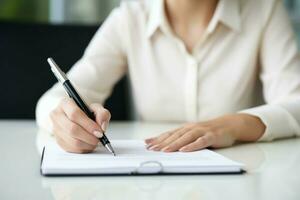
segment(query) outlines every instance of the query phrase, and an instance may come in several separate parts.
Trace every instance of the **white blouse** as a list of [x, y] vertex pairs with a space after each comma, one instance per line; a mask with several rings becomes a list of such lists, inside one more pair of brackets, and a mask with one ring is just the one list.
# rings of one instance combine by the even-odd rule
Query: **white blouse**
[[[260, 140], [271, 140], [276, 138], [300, 135], [300, 60], [295, 36], [285, 8], [281, 0], [220, 0], [213, 17], [208, 26], [202, 38], [190, 54], [186, 49], [184, 44], [172, 31], [165, 16], [163, 0], [152, 0], [148, 1], [131, 1], [123, 3], [114, 10], [92, 39], [83, 56], [68, 73], [68, 76], [88, 103], [96, 102], [103, 103], [111, 93], [114, 85], [124, 74], [128, 73], [130, 78], [136, 110], [141, 120], [182, 122], [187, 121], [201, 121], [211, 119], [225, 114], [241, 112], [258, 116], [266, 125], [266, 131]], [[56, 84], [42, 96], [37, 105], [36, 118], [39, 126], [51, 131], [51, 122], [48, 115], [66, 94], [61, 85]], [[261, 90], [265, 103], [259, 104], [259, 94]]]

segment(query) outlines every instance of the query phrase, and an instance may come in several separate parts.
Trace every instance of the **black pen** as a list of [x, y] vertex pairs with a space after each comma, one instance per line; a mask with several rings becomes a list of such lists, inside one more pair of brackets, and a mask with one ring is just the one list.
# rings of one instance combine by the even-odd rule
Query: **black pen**
[[[58, 80], [64, 87], [69, 96], [73, 99], [78, 106], [80, 108], [81, 108], [88, 117], [94, 121], [95, 121], [95, 117], [94, 113], [90, 110], [84, 101], [80, 96], [73, 86], [70, 81], [66, 76], [65, 74], [58, 66], [52, 58], [48, 58], [47, 60], [50, 66], [52, 71]], [[116, 155], [110, 143], [110, 142], [104, 133], [103, 132], [103, 137], [99, 138], [100, 141], [106, 149], [110, 152], [115, 156]]]

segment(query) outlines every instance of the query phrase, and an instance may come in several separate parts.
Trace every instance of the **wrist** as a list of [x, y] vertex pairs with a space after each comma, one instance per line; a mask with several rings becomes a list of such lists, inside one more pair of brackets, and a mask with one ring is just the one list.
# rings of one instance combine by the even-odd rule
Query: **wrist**
[[257, 141], [260, 137], [261, 138], [265, 131], [266, 127], [265, 125], [259, 117], [252, 115], [248, 114], [244, 114], [240, 113], [242, 114], [236, 114], [237, 120], [237, 124], [236, 128], [234, 132], [236, 141], [249, 142]]

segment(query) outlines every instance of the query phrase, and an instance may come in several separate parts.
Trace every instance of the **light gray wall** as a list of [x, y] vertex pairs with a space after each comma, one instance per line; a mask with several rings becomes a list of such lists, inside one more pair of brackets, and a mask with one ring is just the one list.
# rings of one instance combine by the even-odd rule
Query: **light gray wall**
[[53, 23], [69, 23], [90, 24], [97, 24], [105, 20], [105, 19], [112, 9], [120, 4], [120, 0], [50, 0], [49, 4], [50, 14], [50, 21]]

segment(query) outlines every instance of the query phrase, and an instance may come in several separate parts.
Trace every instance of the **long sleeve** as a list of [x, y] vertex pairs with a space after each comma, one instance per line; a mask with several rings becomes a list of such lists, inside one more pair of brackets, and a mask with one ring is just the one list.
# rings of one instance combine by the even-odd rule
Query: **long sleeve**
[[240, 112], [251, 114], [259, 117], [263, 121], [266, 126], [266, 131], [259, 141], [269, 141], [277, 138], [290, 137], [297, 135], [300, 136], [300, 59], [297, 47], [296, 37], [295, 36], [287, 13], [282, 2], [283, 1], [277, 1], [271, 11], [264, 29], [261, 40], [261, 45], [259, 53], [261, 70], [259, 75], [263, 85], [263, 93], [266, 104], [261, 106], [248, 109]]
[[[127, 71], [127, 65], [125, 49], [125, 43], [122, 39], [124, 20], [122, 16], [121, 8], [117, 8], [112, 13], [96, 33], [85, 51], [83, 56], [71, 69], [67, 74], [68, 77], [84, 98], [88, 104], [96, 102], [102, 104], [111, 93], [114, 85]], [[39, 127], [51, 133], [52, 125], [49, 116], [50, 112], [56, 107], [61, 99], [66, 96], [66, 93], [60, 84], [56, 83], [53, 87], [46, 92], [38, 101], [36, 111], [36, 120]]]

